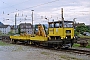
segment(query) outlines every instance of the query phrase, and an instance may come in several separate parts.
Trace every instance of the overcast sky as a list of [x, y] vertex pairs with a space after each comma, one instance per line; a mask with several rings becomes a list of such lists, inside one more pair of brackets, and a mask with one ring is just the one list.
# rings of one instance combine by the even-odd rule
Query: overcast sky
[[[72, 19], [76, 18], [76, 22], [82, 22], [86, 24], [86, 25], [90, 24], [90, 0], [0, 0], [0, 21], [4, 23], [4, 24], [8, 24], [13, 25], [15, 21], [14, 22], [15, 18], [15, 14], [17, 13], [17, 24], [19, 24], [25, 22], [31, 23], [32, 19], [31, 21], [31, 14], [32, 14], [31, 10], [34, 10], [34, 24], [43, 23], [47, 24], [45, 23], [49, 22], [43, 18], [47, 17], [49, 20], [50, 21], [54, 20], [52, 19], [57, 20], [61, 20], [61, 8], [63, 8], [64, 12], [64, 19], [67, 20], [74, 20]], [[25, 19], [26, 17], [26, 21]], [[8, 19], [10, 20], [7, 20]]]

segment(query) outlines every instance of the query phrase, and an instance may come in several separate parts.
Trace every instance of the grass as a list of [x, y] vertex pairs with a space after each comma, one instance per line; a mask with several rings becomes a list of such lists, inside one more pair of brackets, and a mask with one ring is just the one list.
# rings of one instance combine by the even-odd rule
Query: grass
[[5, 46], [10, 45], [10, 44], [0, 41], [0, 46]]
[[[73, 46], [74, 47], [80, 47], [80, 44], [75, 43]], [[90, 44], [89, 42], [88, 46], [84, 47], [85, 48], [90, 48]]]
[[90, 40], [90, 36], [80, 36], [80, 38], [89, 38]]
[[[88, 39], [88, 46], [84, 47], [85, 48], [90, 48], [90, 36], [80, 36], [80, 38]], [[80, 44], [75, 43], [73, 46], [74, 47], [80, 47]]]
[[90, 48], [90, 40], [88, 40], [88, 46], [86, 46], [86, 48]]
[[73, 46], [74, 47], [80, 47], [80, 44], [75, 43]]
[[[80, 44], [75, 43], [73, 46], [74, 47], [80, 47]], [[83, 48], [90, 48], [90, 41], [89, 41], [87, 46]]]
[[88, 46], [86, 46], [86, 48], [90, 48], [90, 36], [83, 36], [79, 38], [88, 38]]

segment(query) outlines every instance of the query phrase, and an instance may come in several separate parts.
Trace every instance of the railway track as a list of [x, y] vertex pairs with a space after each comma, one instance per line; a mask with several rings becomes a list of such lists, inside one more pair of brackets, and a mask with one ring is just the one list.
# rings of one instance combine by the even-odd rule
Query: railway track
[[73, 53], [81, 55], [85, 55], [90, 57], [90, 51], [88, 50], [84, 50], [72, 48], [67, 49], [63, 48], [59, 49], [55, 49], [51, 47], [45, 47], [41, 46], [29, 45], [30, 46], [42, 49], [45, 49], [58, 52], [60, 51], [60, 52]]
[[55, 49], [50, 47], [49, 49], [49, 47], [45, 47], [39, 46], [38, 47], [34, 45], [29, 45], [36, 48], [45, 49], [56, 52], [61, 53], [62, 52], [70, 54], [73, 54], [78, 55], [76, 54], [81, 55], [83, 55], [89, 57], [90, 57], [90, 51], [89, 50], [85, 50], [75, 49], [76, 48], [72, 49], [74, 48], [67, 49], [61, 48], [63, 49]]
[[72, 48], [68, 49], [63, 49], [63, 51], [75, 53], [81, 55], [85, 55], [90, 56], [90, 51], [88, 50], [84, 50]]
[[[88, 50], [84, 50], [72, 48], [67, 49], [63, 48], [59, 49], [49, 48], [51, 50], [64, 52], [69, 53], [73, 53], [77, 54], [82, 55], [90, 56], [90, 51]], [[46, 47], [46, 49], [47, 49], [47, 48]]]
[[[31, 46], [37, 48], [50, 50], [58, 52], [59, 51], [69, 53], [73, 53], [77, 54], [82, 55], [90, 56], [90, 51], [88, 50], [84, 50], [72, 48], [67, 49], [63, 48], [59, 49], [55, 49], [51, 47], [44, 47], [40, 45], [41, 46], [32, 45], [28, 45], [26, 46]], [[25, 45], [22, 43], [18, 43], [18, 45]], [[6, 43], [10, 43], [10, 41], [6, 41]], [[4, 40], [4, 42], [5, 42], [5, 41]]]

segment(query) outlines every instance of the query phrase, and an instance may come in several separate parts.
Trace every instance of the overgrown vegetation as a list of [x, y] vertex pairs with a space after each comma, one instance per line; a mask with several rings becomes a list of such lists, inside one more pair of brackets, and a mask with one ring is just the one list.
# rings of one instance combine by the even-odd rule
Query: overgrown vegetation
[[80, 38], [83, 38], [90, 39], [90, 36], [80, 36]]
[[[90, 36], [80, 36], [81, 40], [83, 38], [88, 40], [88, 45], [84, 48], [90, 48]], [[74, 47], [80, 47], [80, 44], [75, 43], [73, 46]]]
[[[74, 47], [80, 47], [80, 44], [75, 43], [73, 46]], [[83, 47], [86, 48], [90, 48], [90, 41], [88, 45], [89, 46]]]
[[90, 40], [88, 40], [88, 46], [86, 46], [86, 48], [90, 48]]
[[10, 45], [10, 44], [0, 41], [0, 46], [3, 46]]
[[75, 43], [73, 46], [74, 47], [80, 47], [80, 44]]
[[77, 35], [82, 34], [85, 32], [89, 32], [90, 34], [90, 28], [89, 27], [84, 25], [79, 25], [81, 26], [77, 26], [75, 30], [75, 34]]
[[21, 29], [19, 24], [18, 33], [19, 35], [21, 33]]
[[11, 29], [10, 33], [9, 31], [8, 34], [5, 35], [14, 35], [14, 33]]
[[[86, 36], [85, 37], [84, 32], [89, 32], [90, 34], [90, 28], [89, 27], [84, 25], [79, 25], [81, 26], [77, 26], [75, 29], [75, 35], [79, 36], [81, 39], [86, 39], [84, 40], [88, 39], [88, 46], [86, 46], [86, 48], [90, 48], [90, 36]], [[73, 46], [74, 47], [80, 47], [80, 44], [75, 43]]]

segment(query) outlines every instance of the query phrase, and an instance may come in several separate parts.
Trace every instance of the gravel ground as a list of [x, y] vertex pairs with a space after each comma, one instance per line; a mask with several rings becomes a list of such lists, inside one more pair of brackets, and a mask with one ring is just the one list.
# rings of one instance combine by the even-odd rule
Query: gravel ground
[[75, 54], [73, 53], [67, 53], [58, 51], [54, 51], [50, 50], [37, 48], [29, 46], [17, 45], [9, 45], [7, 46], [0, 46], [0, 60], [90, 60], [90, 57], [88, 56]]

